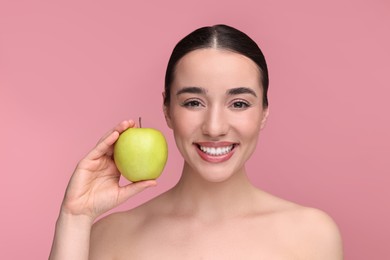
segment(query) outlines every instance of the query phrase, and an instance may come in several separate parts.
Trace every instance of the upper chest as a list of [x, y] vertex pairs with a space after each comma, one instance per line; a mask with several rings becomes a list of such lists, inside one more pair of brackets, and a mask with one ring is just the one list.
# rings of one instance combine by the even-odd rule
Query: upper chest
[[290, 233], [276, 223], [262, 222], [249, 219], [238, 221], [234, 220], [215, 223], [204, 224], [182, 221], [176, 221], [163, 223], [151, 223], [133, 233], [129, 238], [130, 234], [126, 235], [128, 239], [123, 238], [119, 241], [129, 241], [119, 245], [117, 254], [125, 257], [119, 259], [271, 259], [275, 260], [282, 259], [297, 259], [293, 238]]

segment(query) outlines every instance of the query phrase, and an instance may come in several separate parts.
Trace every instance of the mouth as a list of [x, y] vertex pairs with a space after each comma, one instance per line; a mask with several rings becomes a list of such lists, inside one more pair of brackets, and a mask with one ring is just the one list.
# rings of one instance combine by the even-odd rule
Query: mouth
[[234, 146], [234, 144], [232, 144], [232, 145], [220, 147], [210, 147], [199, 145], [198, 146], [199, 149], [203, 152], [209, 155], [214, 156], [220, 156], [226, 154], [227, 154], [233, 150]]
[[210, 162], [216, 163], [225, 161], [231, 158], [237, 145], [239, 145], [237, 143], [227, 142], [217, 142], [219, 143], [211, 142], [203, 142], [201, 143], [194, 143], [194, 144], [197, 148], [198, 153], [203, 160]]

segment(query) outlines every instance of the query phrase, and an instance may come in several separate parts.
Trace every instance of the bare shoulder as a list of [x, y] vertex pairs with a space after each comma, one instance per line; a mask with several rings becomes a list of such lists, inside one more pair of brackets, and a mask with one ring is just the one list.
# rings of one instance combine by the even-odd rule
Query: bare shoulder
[[[91, 231], [90, 244], [90, 259], [113, 259], [114, 255], [118, 250], [118, 241], [123, 241], [123, 235], [125, 231], [124, 227], [130, 231], [132, 224], [138, 219], [132, 213], [126, 212], [117, 212], [109, 215], [101, 219], [94, 224]], [[128, 221], [130, 217], [134, 221]]]
[[[294, 259], [316, 259], [320, 260], [325, 259], [339, 260], [343, 259], [342, 252], [342, 242], [340, 233], [337, 225], [330, 215], [323, 211], [315, 208], [303, 206], [290, 201], [285, 200], [263, 191], [259, 191], [258, 210], [258, 221], [262, 231], [267, 230], [269, 235], [274, 236], [275, 248], [284, 248], [294, 256]], [[267, 223], [262, 226], [261, 223]]]
[[296, 254], [305, 259], [316, 259], [320, 260], [325, 259], [339, 260], [343, 259], [342, 245], [342, 241], [339, 229], [334, 220], [325, 212], [316, 208], [306, 207], [289, 202], [281, 202], [279, 210], [276, 215], [278, 215], [278, 221], [282, 227], [286, 230], [286, 241], [292, 245]]
[[298, 227], [301, 229], [300, 240], [303, 245], [308, 245], [307, 249], [305, 252], [307, 258], [314, 259], [343, 259], [342, 246], [342, 241], [339, 229], [335, 222], [328, 214], [321, 210], [313, 208], [302, 207], [296, 212], [292, 214], [292, 220], [300, 218]]
[[118, 258], [123, 250], [124, 244], [129, 245], [134, 244], [134, 236], [144, 224], [146, 217], [151, 209], [150, 208], [150, 204], [155, 204], [150, 201], [135, 208], [128, 211], [113, 213], [101, 219], [94, 224], [91, 231], [90, 250], [90, 259], [114, 259]]

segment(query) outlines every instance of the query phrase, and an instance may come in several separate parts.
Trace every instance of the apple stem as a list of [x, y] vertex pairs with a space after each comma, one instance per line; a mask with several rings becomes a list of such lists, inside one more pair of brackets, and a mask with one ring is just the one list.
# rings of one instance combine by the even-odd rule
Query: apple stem
[[141, 117], [139, 117], [139, 127], [142, 128], [141, 119]]

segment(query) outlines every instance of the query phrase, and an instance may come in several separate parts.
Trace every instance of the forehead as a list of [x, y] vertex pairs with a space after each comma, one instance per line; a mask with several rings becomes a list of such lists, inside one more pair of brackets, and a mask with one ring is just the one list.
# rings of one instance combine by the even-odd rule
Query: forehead
[[260, 88], [260, 71], [257, 65], [252, 60], [245, 56], [228, 50], [209, 48], [205, 48], [190, 52], [180, 59], [176, 66], [173, 86], [196, 86], [208, 88], [209, 87], [244, 87], [256, 87]]

